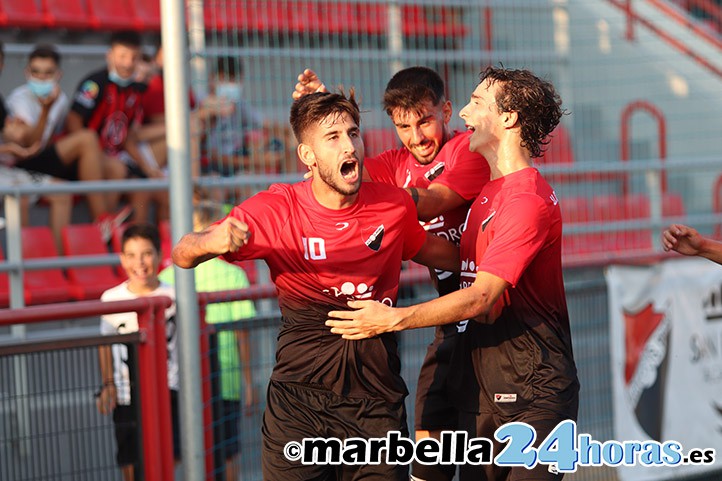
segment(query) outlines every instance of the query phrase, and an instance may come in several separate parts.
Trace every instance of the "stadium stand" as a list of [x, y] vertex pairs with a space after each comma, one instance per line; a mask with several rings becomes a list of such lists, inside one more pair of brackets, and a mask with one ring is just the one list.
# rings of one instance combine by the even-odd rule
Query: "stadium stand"
[[[67, 269], [67, 278], [75, 288], [81, 300], [99, 299], [104, 291], [119, 284], [123, 279], [115, 273], [111, 266], [94, 266], [92, 267], [75, 267]], [[108, 254], [107, 244], [103, 242], [101, 231], [96, 224], [72, 224], [65, 227], [62, 232], [63, 249], [66, 255], [97, 255]]]
[[89, 15], [82, 0], [43, 0], [43, 8], [44, 22], [45, 26], [52, 28], [73, 29], [78, 30], [91, 28]]
[[36, 3], [32, 1], [2, 0], [0, 3], [0, 26], [6, 27], [29, 28], [39, 28], [43, 26], [43, 16]]
[[126, 30], [138, 28], [131, 2], [127, 0], [123, 1], [115, 0], [87, 0], [90, 24], [93, 28], [101, 30]]

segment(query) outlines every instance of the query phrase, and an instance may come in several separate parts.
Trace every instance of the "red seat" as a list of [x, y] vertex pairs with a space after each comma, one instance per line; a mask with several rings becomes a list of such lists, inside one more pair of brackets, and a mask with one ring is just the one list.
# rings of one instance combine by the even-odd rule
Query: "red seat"
[[161, 27], [160, 0], [131, 0], [131, 5], [135, 15], [135, 22], [138, 29], [145, 30], [153, 30], [158, 31]]
[[[631, 194], [625, 197], [620, 195], [606, 195], [595, 197], [593, 201], [592, 220], [600, 222], [613, 222], [633, 220], [642, 220], [650, 218], [650, 207], [649, 198], [642, 194]], [[652, 232], [648, 229], [608, 231], [599, 234], [603, 250], [610, 251], [652, 250]]]
[[[111, 266], [93, 266], [95, 267], [67, 268], [67, 277], [80, 294], [80, 299], [99, 299], [104, 291], [121, 283], [123, 279], [117, 275]], [[63, 247], [66, 255], [97, 255], [108, 254], [107, 246], [103, 241], [101, 232], [96, 224], [74, 224], [64, 227], [62, 234]]]
[[684, 217], [686, 214], [683, 198], [680, 194], [668, 192], [662, 195], [662, 215], [666, 217]]
[[[57, 269], [25, 270], [24, 277], [25, 298], [27, 304], [39, 304], [61, 302], [80, 298], [82, 293], [79, 289], [68, 282], [61, 270]], [[22, 254], [24, 259], [35, 259], [51, 257], [59, 257], [50, 228], [45, 226], [22, 227]]]
[[589, 222], [589, 203], [586, 197], [578, 196], [580, 197], [565, 197], [560, 200], [560, 205], [564, 227], [563, 232], [563, 251], [564, 255], [572, 255], [585, 254], [600, 250], [598, 243], [598, 235], [587, 233], [566, 233], [566, 229], [570, 226]]
[[555, 130], [550, 135], [550, 143], [546, 145], [542, 157], [536, 159], [539, 164], [573, 164], [575, 160], [573, 150], [571, 139], [568, 131], [563, 124], [559, 124]]
[[92, 28], [91, 18], [87, 10], [83, 0], [41, 0], [43, 5], [44, 21], [46, 26], [54, 28], [81, 29], [87, 29]]
[[355, 33], [365, 35], [381, 35], [386, 33], [388, 29], [388, 22], [387, 5], [374, 3], [355, 3], [354, 6], [356, 21], [348, 27], [350, 33]]
[[403, 30], [404, 34], [410, 36], [435, 37], [451, 37], [449, 36], [461, 37], [465, 36], [467, 32], [467, 27], [457, 20], [454, 9], [448, 7], [436, 6], [404, 5], [402, 8]]
[[104, 30], [119, 30], [134, 29], [138, 27], [134, 11], [130, 0], [87, 0], [88, 9], [90, 16], [90, 21], [93, 28]]
[[365, 157], [372, 157], [378, 155], [387, 150], [399, 148], [401, 144], [396, 133], [395, 129], [383, 128], [385, 129], [367, 129], [362, 131], [362, 136], [365, 148]]
[[0, 0], [0, 26], [23, 28], [39, 28], [43, 26], [43, 16], [35, 1], [31, 0], [20, 1], [18, 0]]

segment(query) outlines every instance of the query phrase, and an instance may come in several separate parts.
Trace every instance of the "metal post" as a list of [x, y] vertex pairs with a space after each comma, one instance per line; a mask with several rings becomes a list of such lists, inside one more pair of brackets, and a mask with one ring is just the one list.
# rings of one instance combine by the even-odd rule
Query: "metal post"
[[[185, 5], [183, 0], [161, 0], [162, 40], [164, 55], [164, 90], [166, 113], [168, 160], [169, 165], [172, 237], [175, 242], [184, 234], [192, 231], [192, 195], [191, 166], [189, 136], [190, 132], [188, 94], [189, 90], [186, 45]], [[201, 386], [198, 311], [193, 270], [175, 269], [180, 380], [179, 402], [182, 437], [182, 456], [184, 464], [184, 479], [196, 481], [204, 480], [205, 468], [202, 415]]]
[[404, 49], [403, 44], [402, 17], [401, 7], [397, 0], [389, 2], [388, 9], [388, 46], [390, 62], [389, 67], [390, 69], [389, 78], [402, 69], [404, 65], [400, 59]]
[[188, 21], [189, 43], [191, 55], [190, 63], [191, 67], [191, 78], [194, 91], [201, 100], [208, 95], [208, 80], [206, 59], [202, 54], [205, 50], [205, 40], [204, 9], [203, 0], [188, 0], [187, 4], [188, 8]]

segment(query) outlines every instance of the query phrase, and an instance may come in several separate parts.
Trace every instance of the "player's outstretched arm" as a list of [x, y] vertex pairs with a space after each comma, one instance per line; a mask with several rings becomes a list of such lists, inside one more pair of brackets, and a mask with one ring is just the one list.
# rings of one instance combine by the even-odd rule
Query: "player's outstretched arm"
[[250, 232], [247, 224], [233, 217], [226, 217], [221, 223], [210, 226], [201, 232], [186, 234], [172, 250], [172, 261], [181, 268], [193, 268], [205, 261], [223, 254], [235, 252], [247, 244], [250, 238]]
[[[428, 188], [409, 188], [405, 189], [412, 195], [416, 203], [419, 220], [426, 222], [430, 221], [447, 212], [467, 203], [465, 199], [447, 186], [440, 184], [436, 184], [432, 183]], [[415, 194], [410, 191], [416, 190]]]
[[330, 332], [341, 335], [344, 339], [355, 340], [369, 338], [387, 332], [442, 325], [469, 319], [473, 319], [482, 322], [492, 322], [492, 313], [498, 314], [498, 310], [493, 308], [509, 284], [501, 278], [485, 272], [477, 272], [477, 278], [471, 286], [424, 303], [402, 308], [394, 308], [376, 301], [351, 301], [347, 303], [352, 311], [330, 311], [325, 325], [332, 328]]
[[662, 234], [662, 242], [664, 250], [668, 251], [672, 250], [684, 255], [704, 257], [722, 265], [722, 243], [716, 241], [702, 236], [696, 229], [680, 224], [671, 224]]
[[298, 81], [292, 94], [292, 99], [297, 100], [305, 95], [320, 92], [327, 92], [327, 88], [321, 81], [316, 73], [310, 69], [305, 69], [298, 77]]
[[426, 235], [426, 241], [413, 259], [417, 263], [442, 270], [453, 272], [460, 272], [460, 256], [459, 247], [445, 239], [427, 232]]

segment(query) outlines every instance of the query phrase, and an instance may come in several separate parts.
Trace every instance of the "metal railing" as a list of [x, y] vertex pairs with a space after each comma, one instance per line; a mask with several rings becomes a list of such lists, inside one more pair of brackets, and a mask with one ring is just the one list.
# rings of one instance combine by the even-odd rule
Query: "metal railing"
[[[168, 297], [144, 297], [133, 300], [108, 302], [89, 301], [29, 307], [21, 310], [0, 310], [0, 326], [47, 322], [117, 313], [137, 312], [139, 331], [130, 338], [138, 342], [138, 360], [141, 367], [138, 371], [138, 388], [141, 417], [143, 478], [147, 481], [160, 481], [173, 479], [173, 459], [171, 431], [170, 397], [167, 382], [167, 362], [165, 309], [172, 304]], [[16, 412], [18, 429], [17, 436], [20, 445], [29, 439], [30, 429], [29, 403], [21, 401], [27, 398], [29, 375], [25, 355], [30, 352], [62, 349], [68, 343], [48, 342], [0, 347], [0, 356], [14, 356], [15, 374], [15, 398], [19, 408]], [[75, 347], [103, 344], [97, 339], [76, 340]], [[54, 476], [62, 475], [60, 471], [51, 471]], [[117, 335], [111, 339], [118, 342]]]

